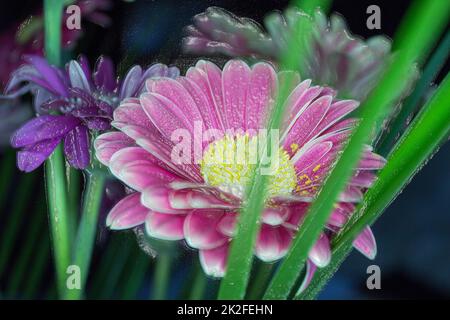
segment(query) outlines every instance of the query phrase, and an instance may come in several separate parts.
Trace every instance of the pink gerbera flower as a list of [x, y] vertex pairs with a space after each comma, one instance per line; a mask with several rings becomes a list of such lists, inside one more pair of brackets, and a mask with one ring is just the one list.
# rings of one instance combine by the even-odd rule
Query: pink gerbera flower
[[[144, 224], [149, 237], [168, 240], [185, 240], [189, 246], [199, 250], [201, 264], [206, 274], [221, 278], [225, 272], [229, 245], [235, 233], [237, 215], [245, 200], [245, 189], [255, 164], [249, 161], [253, 144], [266, 124], [267, 117], [275, 99], [282, 72], [277, 73], [269, 63], [258, 63], [250, 67], [243, 61], [231, 60], [221, 69], [211, 62], [200, 61], [183, 76], [173, 79], [163, 77], [146, 81], [146, 91], [138, 98], [125, 99], [115, 111], [112, 125], [121, 131], [106, 133], [98, 137], [95, 143], [97, 157], [118, 178], [135, 191], [119, 202], [109, 214], [106, 225], [115, 230], [131, 228]], [[299, 76], [286, 102], [286, 117], [279, 133], [278, 151], [274, 152], [277, 164], [271, 172], [265, 209], [261, 216], [262, 224], [254, 252], [257, 257], [266, 262], [277, 261], [286, 254], [306, 212], [357, 120], [345, 117], [358, 106], [358, 102], [351, 100], [336, 100], [334, 89], [311, 85], [311, 80], [300, 81]], [[351, 181], [337, 203], [325, 230], [309, 253], [307, 283], [311, 278], [316, 267], [325, 267], [330, 261], [330, 238], [342, 227], [354, 210], [354, 203], [360, 201], [363, 193], [376, 178], [372, 171], [381, 168], [386, 161], [367, 146]], [[371, 259], [376, 255], [376, 243], [368, 226], [353, 244], [356, 248]], [[198, 140], [199, 127], [203, 130], [202, 140]], [[219, 162], [217, 155], [223, 156]]]

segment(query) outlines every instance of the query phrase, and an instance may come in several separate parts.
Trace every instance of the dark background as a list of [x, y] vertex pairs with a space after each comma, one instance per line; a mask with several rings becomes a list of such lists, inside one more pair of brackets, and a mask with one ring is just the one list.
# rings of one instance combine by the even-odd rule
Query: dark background
[[[329, 299], [446, 298], [450, 296], [450, 146], [447, 142], [407, 187], [373, 227], [378, 245], [378, 255], [374, 262], [368, 260], [358, 253], [353, 252], [321, 295], [322, 299]], [[156, 61], [176, 65], [184, 69], [194, 61], [192, 57], [183, 56], [180, 51], [180, 42], [183, 32], [183, 27], [189, 24], [192, 16], [212, 5], [223, 7], [238, 15], [252, 18], [260, 22], [266, 13], [275, 9], [283, 9], [289, 1], [233, 0], [211, 1], [142, 0], [129, 3], [116, 0], [110, 15], [114, 21], [111, 27], [105, 29], [89, 23], [82, 25], [86, 32], [74, 51], [87, 54], [92, 63], [101, 53], [112, 57], [119, 66], [119, 70], [125, 70], [132, 64], [150, 64]], [[383, 34], [392, 37], [410, 2], [406, 0], [389, 1], [335, 0], [331, 12], [335, 11], [343, 15], [352, 33], [366, 38], [378, 34]], [[4, 30], [18, 19], [24, 19], [37, 8], [40, 2], [28, 0], [8, 2], [8, 6], [2, 5], [0, 16], [0, 30]], [[367, 30], [366, 25], [366, 7], [375, 3], [381, 7], [381, 30]], [[367, 290], [366, 285], [366, 267], [374, 263], [381, 267], [381, 290]], [[441, 79], [446, 73], [442, 73], [437, 80]]]

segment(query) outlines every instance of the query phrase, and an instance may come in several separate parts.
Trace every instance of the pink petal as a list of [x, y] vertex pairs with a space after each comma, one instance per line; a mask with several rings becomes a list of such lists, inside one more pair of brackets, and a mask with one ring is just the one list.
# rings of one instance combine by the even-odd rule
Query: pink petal
[[155, 132], [156, 130], [147, 115], [144, 111], [140, 103], [140, 100], [136, 98], [128, 98], [121, 102], [118, 108], [116, 108], [113, 114], [114, 121], [120, 123], [124, 125], [129, 125], [138, 126], [148, 131]]
[[217, 226], [218, 230], [223, 234], [229, 237], [233, 237], [234, 236], [236, 232], [237, 220], [237, 214], [233, 213], [225, 213], [220, 220]]
[[354, 110], [359, 106], [359, 102], [352, 100], [343, 100], [332, 103], [329, 110], [326, 114], [323, 119], [313, 132], [312, 131], [309, 137], [310, 138], [314, 137], [333, 125], [343, 118], [345, 116]]
[[145, 220], [145, 225], [147, 234], [152, 237], [164, 240], [179, 240], [184, 239], [184, 233], [183, 229], [184, 221], [187, 215], [181, 215], [160, 213], [151, 211], [147, 216]]
[[271, 208], [265, 208], [262, 214], [262, 222], [269, 225], [273, 226], [277, 226], [278, 225], [283, 224], [287, 217], [289, 216], [290, 212], [289, 208], [285, 207], [275, 207]]
[[362, 188], [370, 188], [376, 179], [376, 175], [368, 171], [361, 171], [354, 175], [350, 181], [350, 185]]
[[333, 211], [327, 222], [328, 225], [339, 228], [343, 227], [346, 222], [347, 222], [348, 218], [348, 214], [346, 210], [340, 206], [338, 205]]
[[283, 128], [290, 131], [290, 129], [298, 118], [306, 109], [314, 99], [318, 98], [323, 88], [319, 86], [309, 87], [311, 83], [311, 80], [305, 80], [298, 85], [291, 93], [287, 100], [287, 104], [288, 116], [284, 122]]
[[347, 186], [344, 192], [342, 192], [339, 196], [339, 201], [348, 202], [359, 202], [362, 200], [363, 194], [361, 190], [361, 189], [351, 186]]
[[[127, 125], [122, 126], [120, 122], [120, 130], [124, 132], [128, 136], [135, 140], [136, 144], [143, 148], [152, 156], [159, 161], [159, 166], [168, 168], [172, 171], [189, 180], [191, 180], [202, 183], [203, 179], [201, 176], [197, 165], [181, 164], [174, 164], [171, 158], [171, 153], [173, 149], [173, 144], [162, 136], [160, 133], [153, 133], [139, 126]], [[112, 123], [116, 128], [118, 124], [116, 121]]]
[[103, 134], [96, 138], [94, 143], [95, 153], [98, 160], [104, 165], [109, 166], [109, 162], [113, 154], [118, 151], [122, 149], [134, 145], [133, 140], [128, 137], [128, 136], [121, 132], [109, 132]]
[[315, 265], [321, 268], [327, 266], [331, 259], [331, 253], [330, 244], [327, 236], [323, 233], [319, 236], [319, 238], [311, 249], [308, 256]]
[[[318, 96], [318, 92], [315, 96], [311, 94], [305, 97], [305, 92], [307, 92], [310, 87], [311, 83], [311, 79], [306, 79], [297, 85], [292, 91], [288, 97], [286, 102], [287, 104], [287, 113], [286, 111], [287, 116], [284, 120], [283, 125], [286, 128], [294, 119], [297, 115], [299, 111], [303, 109], [310, 103], [306, 102], [311, 100]], [[305, 99], [300, 101], [301, 98], [305, 98]], [[320, 87], [313, 87], [317, 89]], [[319, 91], [321, 90], [316, 90]]]
[[156, 93], [166, 98], [172, 102], [184, 115], [188, 119], [193, 122], [198, 121], [202, 121], [202, 118], [197, 106], [197, 105], [190, 95], [181, 83], [169, 78], [155, 78], [151, 79], [148, 79], [146, 85], [148, 92]]
[[285, 139], [284, 144], [285, 149], [292, 155], [291, 148], [292, 145], [303, 146], [307, 142], [307, 138], [311, 131], [313, 131], [319, 123], [323, 118], [325, 114], [328, 110], [332, 99], [331, 96], [325, 96], [318, 99], [309, 105], [299, 116], [295, 122], [289, 130]]
[[196, 210], [190, 213], [189, 213], [184, 222], [184, 233], [186, 241], [190, 247], [201, 249], [207, 249], [205, 250], [216, 248], [226, 243], [228, 238], [222, 234], [217, 229], [217, 225], [222, 217], [224, 212], [220, 210], [213, 211], [209, 210]]
[[381, 156], [372, 152], [365, 152], [362, 158], [357, 167], [357, 169], [362, 170], [377, 170], [383, 168], [386, 163], [386, 159], [385, 159]]
[[292, 239], [291, 232], [287, 229], [281, 226], [275, 227], [263, 224], [260, 231], [257, 241], [255, 249], [255, 255], [261, 260], [266, 262], [270, 262], [275, 261], [283, 257], [287, 252]]
[[189, 68], [186, 74], [186, 77], [194, 81], [202, 90], [207, 96], [210, 105], [214, 106], [215, 111], [219, 119], [221, 124], [221, 128], [224, 129], [224, 116], [223, 118], [224, 107], [222, 91], [222, 71], [214, 64], [207, 61], [199, 60], [194, 68]]
[[313, 145], [306, 150], [303, 151], [303, 148], [293, 156], [292, 161], [295, 165], [296, 172], [300, 174], [320, 161], [331, 149], [333, 145], [329, 140], [324, 142], [318, 143]]
[[110, 168], [112, 173], [118, 178], [135, 190], [141, 191], [151, 185], [169, 183], [180, 179], [178, 176], [155, 164], [154, 158], [150, 154], [140, 147], [129, 147], [120, 150], [114, 154], [110, 160]]
[[180, 77], [176, 80], [182, 84], [195, 102], [201, 114], [202, 119], [206, 129], [217, 129], [221, 128], [220, 121], [213, 104], [208, 98], [207, 93], [204, 92], [197, 83], [190, 79], [186, 77]]
[[127, 196], [117, 203], [113, 208], [108, 215], [106, 220], [106, 224], [110, 229], [115, 230], [129, 229], [144, 223], [146, 216], [151, 211], [140, 203], [140, 193], [136, 192]]
[[241, 129], [245, 129], [245, 113], [247, 101], [247, 93], [250, 82], [250, 69], [246, 63], [240, 60], [230, 60], [224, 66], [222, 74], [222, 83], [224, 102], [224, 111], [227, 127], [228, 128]]
[[298, 228], [302, 221], [308, 209], [309, 205], [309, 203], [304, 202], [301, 202], [291, 205], [290, 210], [290, 215], [282, 225], [292, 230], [298, 230]]
[[304, 278], [298, 290], [297, 295], [302, 293], [309, 285], [314, 275], [317, 268], [317, 267], [314, 263], [309, 260], [307, 260], [306, 267], [306, 273]]
[[154, 125], [165, 137], [170, 139], [175, 131], [182, 129], [188, 130], [189, 133], [193, 134], [193, 125], [184, 113], [175, 104], [165, 97], [155, 93], [145, 93], [140, 96], [140, 101], [143, 109]]
[[223, 277], [225, 274], [228, 252], [229, 245], [225, 244], [214, 249], [206, 250], [200, 250], [199, 255], [201, 265], [205, 273], [210, 276], [215, 277]]
[[354, 241], [353, 244], [354, 247], [365, 256], [371, 260], [375, 259], [377, 252], [377, 247], [375, 238], [370, 227], [368, 226], [364, 228], [364, 229], [357, 237]]
[[164, 213], [171, 213], [178, 214], [183, 213], [183, 210], [178, 210], [174, 208], [170, 205], [169, 199], [169, 195], [172, 189], [167, 186], [152, 186], [142, 191], [141, 199], [141, 203], [148, 208], [154, 211]]
[[254, 64], [251, 71], [251, 78], [248, 90], [245, 117], [245, 124], [247, 129], [259, 129], [264, 125], [272, 103], [271, 98], [272, 100], [276, 94], [277, 88], [277, 76], [272, 66], [266, 63], [260, 63], [262, 62]]

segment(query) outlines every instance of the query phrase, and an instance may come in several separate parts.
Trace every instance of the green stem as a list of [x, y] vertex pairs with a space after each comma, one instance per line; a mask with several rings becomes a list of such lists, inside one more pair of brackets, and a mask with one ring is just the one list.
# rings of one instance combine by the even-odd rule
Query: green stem
[[67, 198], [66, 183], [64, 173], [64, 161], [62, 145], [59, 145], [47, 161], [45, 166], [46, 172], [46, 183], [49, 212], [49, 221], [51, 229], [53, 251], [55, 262], [55, 267], [57, 275], [58, 291], [61, 297], [65, 297], [66, 287], [66, 272], [67, 268], [70, 264], [70, 252], [69, 228], [67, 218]]
[[68, 299], [79, 299], [82, 297], [89, 272], [90, 263], [95, 240], [98, 222], [98, 215], [104, 189], [105, 177], [103, 173], [99, 170], [95, 170], [87, 177], [87, 186], [84, 197], [83, 211], [77, 235], [74, 252], [75, 252], [73, 263], [79, 267], [81, 272], [81, 289], [72, 289], [68, 294]]
[[249, 300], [254, 300], [261, 299], [264, 292], [267, 287], [269, 281], [273, 271], [275, 264], [271, 263], [271, 264], [260, 262], [254, 278], [250, 287], [248, 291], [247, 298]]
[[[268, 181], [268, 174], [263, 174], [264, 165], [258, 158], [258, 163], [252, 175], [251, 181], [247, 187], [247, 200], [246, 205], [242, 208], [238, 218], [238, 226], [236, 234], [231, 244], [227, 265], [227, 271], [220, 285], [218, 299], [243, 299], [245, 296], [251, 269], [253, 258], [253, 250], [260, 227], [260, 215], [265, 205]], [[298, 19], [297, 25], [294, 26], [294, 31], [289, 35], [288, 48], [282, 55], [281, 64], [281, 70], [299, 70], [302, 59], [299, 54], [306, 51], [302, 49], [311, 33], [311, 23], [306, 19]], [[268, 129], [269, 135], [279, 131], [280, 126], [286, 105], [285, 102], [294, 81], [294, 74], [291, 72], [287, 72], [284, 81], [279, 90], [275, 104], [268, 125]], [[273, 143], [279, 141], [270, 135], [263, 144], [261, 154], [267, 154], [268, 159], [271, 159], [272, 152], [276, 152], [278, 145], [273, 147]], [[307, 8], [312, 8], [317, 6], [320, 1], [316, 0], [309, 0]], [[297, 4], [298, 0], [293, 2]]]
[[68, 193], [69, 207], [70, 209], [68, 213], [69, 229], [71, 234], [70, 238], [73, 242], [75, 239], [77, 226], [78, 224], [79, 211], [80, 195], [80, 180], [82, 173], [78, 170], [73, 168], [68, 164], [66, 164], [66, 170], [68, 179]]
[[154, 278], [154, 285], [153, 300], [161, 300], [166, 299], [167, 291], [169, 286], [170, 274], [172, 258], [170, 254], [161, 253], [163, 254], [157, 255], [156, 262]]
[[448, 98], [450, 94], [450, 74], [449, 74], [433, 96], [396, 145], [373, 187], [365, 194], [363, 203], [352, 217], [349, 222], [333, 242], [333, 257], [330, 265], [323, 269], [318, 270], [307, 290], [296, 298], [307, 299], [312, 299], [316, 296], [339, 267], [352, 248], [352, 241], [366, 225], [374, 223], [388, 205], [392, 202], [424, 164], [431, 157], [442, 142], [449, 138], [450, 132], [450, 108], [448, 108]]
[[[57, 277], [59, 296], [65, 296], [66, 286], [66, 270], [70, 263], [70, 235], [67, 217], [68, 208], [67, 207], [67, 185], [65, 179], [65, 166], [62, 146], [60, 143], [46, 162], [46, 183], [49, 211], [49, 217], [52, 234], [53, 247]], [[57, 66], [61, 64], [61, 23], [63, 4], [60, 0], [44, 0], [44, 20], [45, 42], [45, 52], [49, 63]]]

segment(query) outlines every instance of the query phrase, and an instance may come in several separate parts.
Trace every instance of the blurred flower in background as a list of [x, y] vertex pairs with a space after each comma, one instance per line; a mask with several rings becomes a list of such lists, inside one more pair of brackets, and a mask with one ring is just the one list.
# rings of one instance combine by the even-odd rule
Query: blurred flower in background
[[317, 84], [332, 86], [341, 97], [348, 97], [360, 100], [364, 98], [373, 86], [389, 59], [391, 46], [390, 40], [383, 36], [372, 37], [366, 41], [357, 38], [350, 33], [342, 17], [336, 14], [332, 15], [329, 21], [319, 9], [311, 17], [295, 7], [289, 7], [282, 13], [278, 11], [273, 12], [266, 16], [265, 21], [266, 31], [256, 22], [250, 19], [238, 17], [222, 8], [210, 7], [204, 12], [197, 15], [193, 18], [193, 25], [187, 27], [187, 35], [184, 39], [183, 47], [186, 52], [198, 54], [224, 54], [230, 56], [244, 56], [268, 60], [278, 63], [286, 48], [288, 39], [299, 19], [303, 19], [312, 25], [312, 38], [305, 47], [306, 52], [301, 56], [306, 58], [301, 61], [302, 78], [312, 79]]

